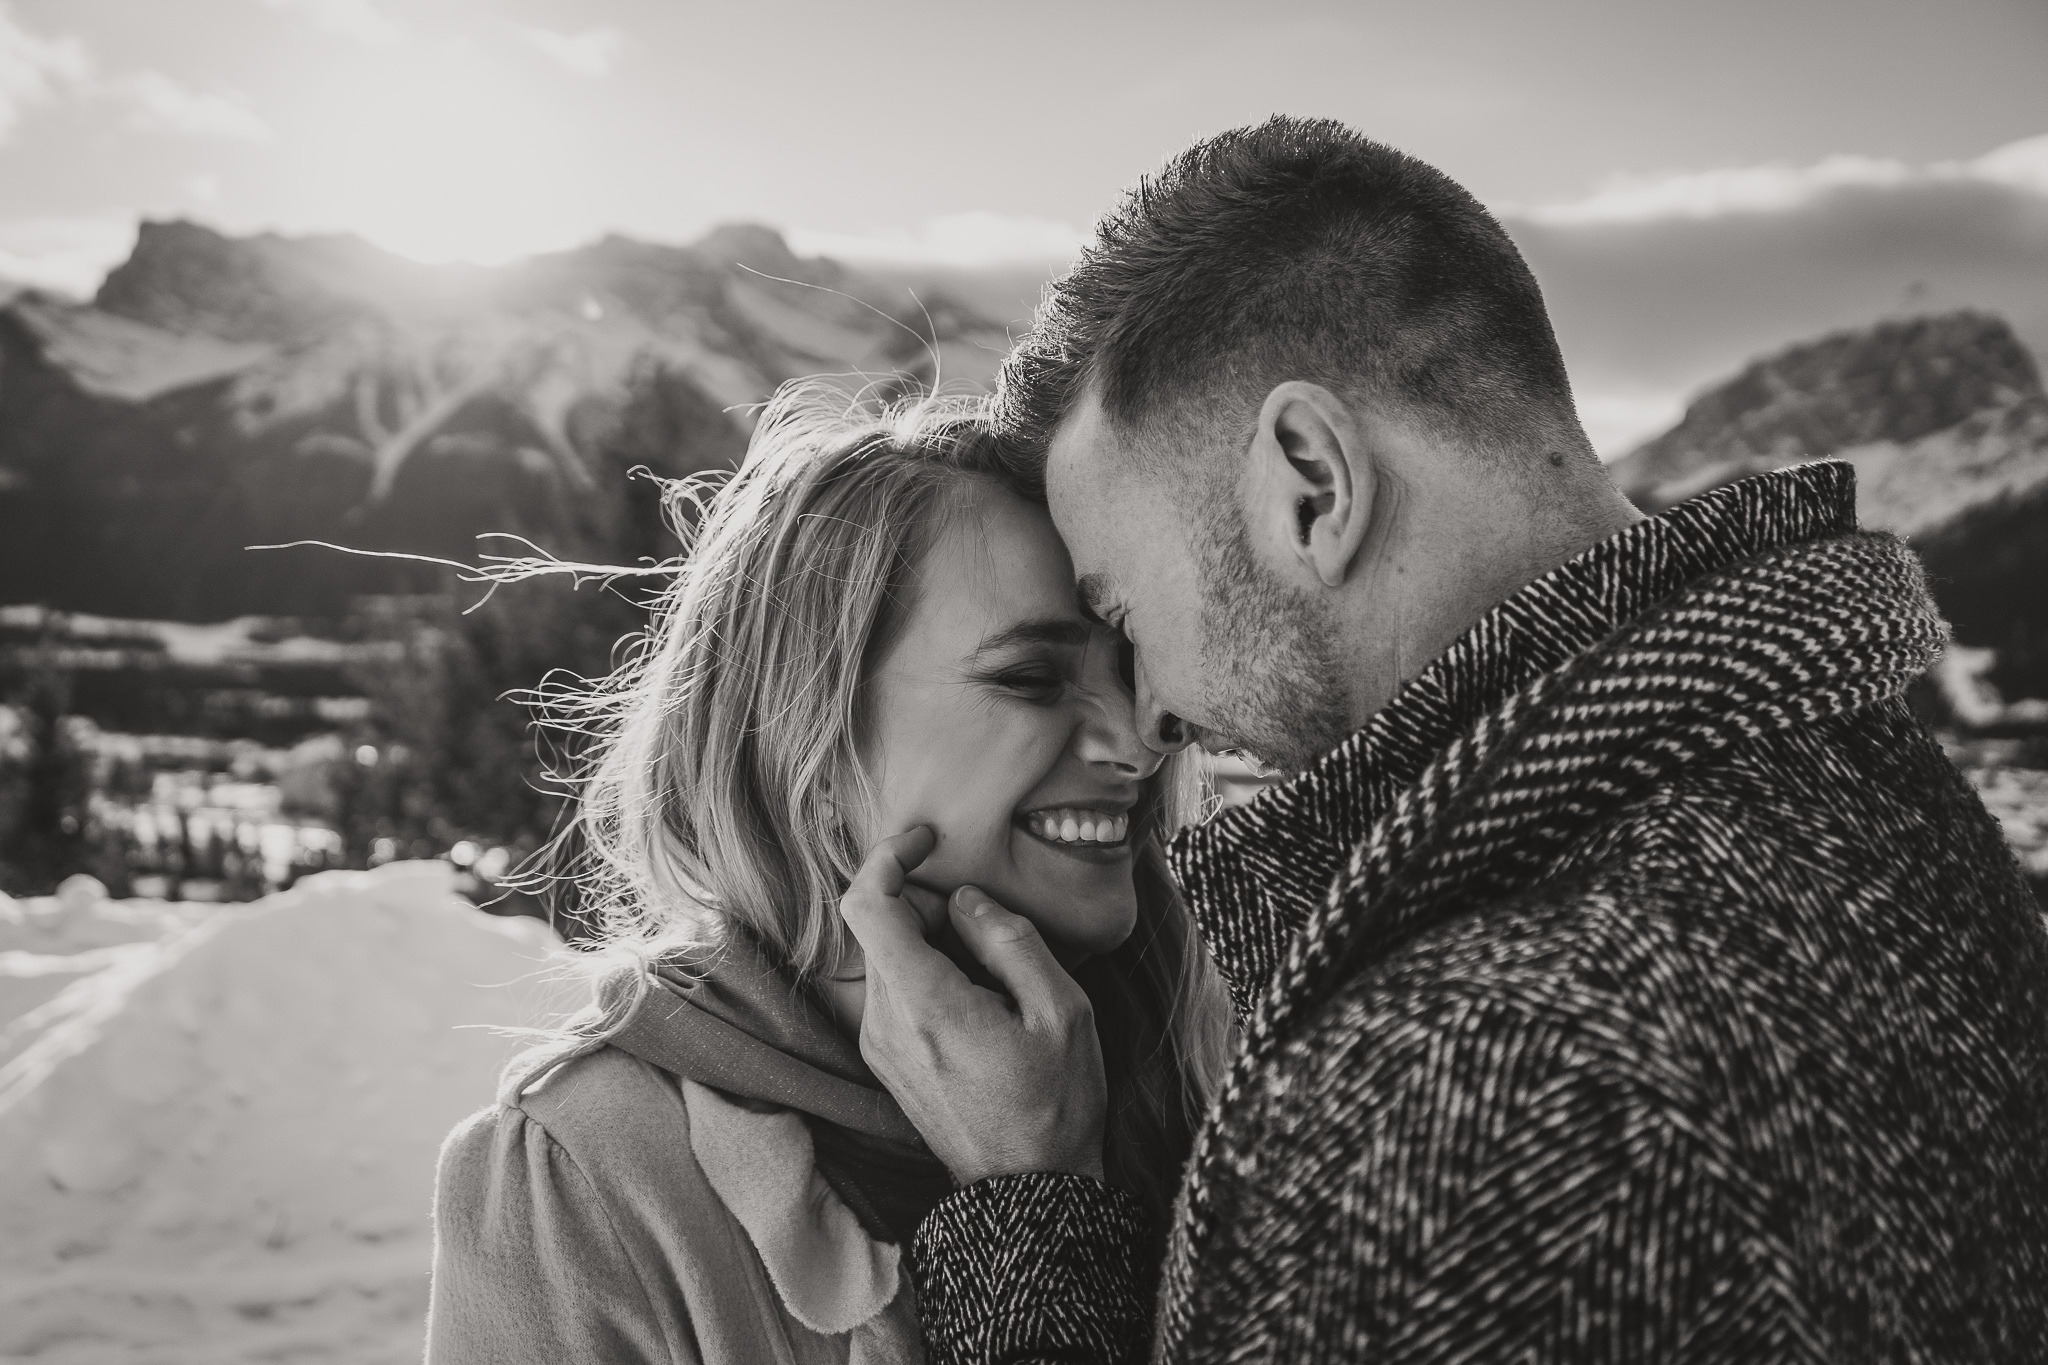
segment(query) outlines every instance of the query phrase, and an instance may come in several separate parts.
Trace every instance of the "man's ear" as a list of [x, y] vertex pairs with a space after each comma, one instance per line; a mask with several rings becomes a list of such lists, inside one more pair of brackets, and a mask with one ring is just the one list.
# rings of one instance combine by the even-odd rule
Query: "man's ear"
[[1251, 447], [1252, 519], [1261, 526], [1267, 553], [1284, 563], [1290, 555], [1297, 570], [1332, 588], [1343, 585], [1360, 555], [1372, 517], [1376, 485], [1375, 469], [1363, 429], [1348, 404], [1323, 386], [1303, 381], [1286, 381], [1273, 388], [1263, 401]]

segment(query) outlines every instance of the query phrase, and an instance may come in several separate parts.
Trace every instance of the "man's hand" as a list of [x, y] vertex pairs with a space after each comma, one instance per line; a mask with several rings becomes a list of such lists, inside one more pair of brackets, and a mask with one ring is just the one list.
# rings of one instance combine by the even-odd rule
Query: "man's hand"
[[906, 876], [932, 851], [934, 834], [923, 826], [876, 844], [840, 904], [843, 916], [865, 952], [867, 989], [860, 1041], [863, 1056], [953, 1175], [963, 1186], [993, 1175], [1059, 1170], [1101, 1178], [1106, 1083], [1089, 1000], [1056, 961], [1033, 924], [999, 906], [977, 888], [963, 887], [948, 900], [945, 912], [968, 951], [1007, 990], [1007, 996], [977, 985], [923, 936], [917, 911], [906, 896]]

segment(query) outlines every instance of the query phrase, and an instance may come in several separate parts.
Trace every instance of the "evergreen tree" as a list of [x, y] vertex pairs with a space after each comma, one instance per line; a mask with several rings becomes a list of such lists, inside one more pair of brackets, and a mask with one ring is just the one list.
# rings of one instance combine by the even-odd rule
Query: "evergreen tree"
[[564, 791], [549, 773], [564, 771], [576, 759], [551, 732], [536, 731], [523, 696], [550, 677], [598, 678], [611, 670], [616, 642], [645, 626], [645, 611], [619, 593], [586, 585], [577, 592], [565, 578], [548, 578], [501, 588], [485, 606], [465, 616], [452, 598], [407, 601], [391, 609], [374, 631], [394, 645], [394, 657], [361, 678], [372, 703], [370, 719], [352, 734], [335, 783], [349, 864], [364, 865], [379, 839], [389, 839], [403, 857], [421, 847], [436, 855], [460, 839], [506, 847], [517, 860], [539, 849], [552, 836], [563, 809]]
[[92, 758], [78, 740], [70, 719], [69, 677], [45, 664], [32, 670], [15, 704], [24, 728], [16, 752], [12, 799], [5, 804], [10, 816], [0, 831], [0, 889], [12, 895], [47, 894], [68, 875], [85, 869], [91, 857], [88, 825]]

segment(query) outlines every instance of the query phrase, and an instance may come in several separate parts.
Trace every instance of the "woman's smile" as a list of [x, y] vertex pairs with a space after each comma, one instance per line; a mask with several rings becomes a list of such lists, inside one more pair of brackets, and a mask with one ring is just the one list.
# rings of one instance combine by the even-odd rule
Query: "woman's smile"
[[1106, 865], [1120, 865], [1130, 860], [1129, 811], [1134, 802], [1128, 800], [1116, 803], [1080, 803], [1039, 807], [1019, 812], [1014, 823], [1018, 829], [1041, 844], [1081, 861]]

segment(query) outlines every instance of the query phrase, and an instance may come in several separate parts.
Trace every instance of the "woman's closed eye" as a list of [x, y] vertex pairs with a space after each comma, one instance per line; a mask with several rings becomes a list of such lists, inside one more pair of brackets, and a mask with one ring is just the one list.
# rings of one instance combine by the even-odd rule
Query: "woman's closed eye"
[[1063, 672], [1044, 664], [1035, 664], [1001, 670], [987, 676], [985, 680], [989, 685], [1038, 704], [1049, 705], [1059, 700], [1068, 685], [1068, 679]]
[[1051, 706], [1061, 700], [1068, 688], [1080, 683], [1091, 638], [1091, 627], [1074, 618], [1050, 617], [1021, 622], [987, 636], [970, 657], [967, 676], [988, 690], [1008, 694], [1035, 704]]

